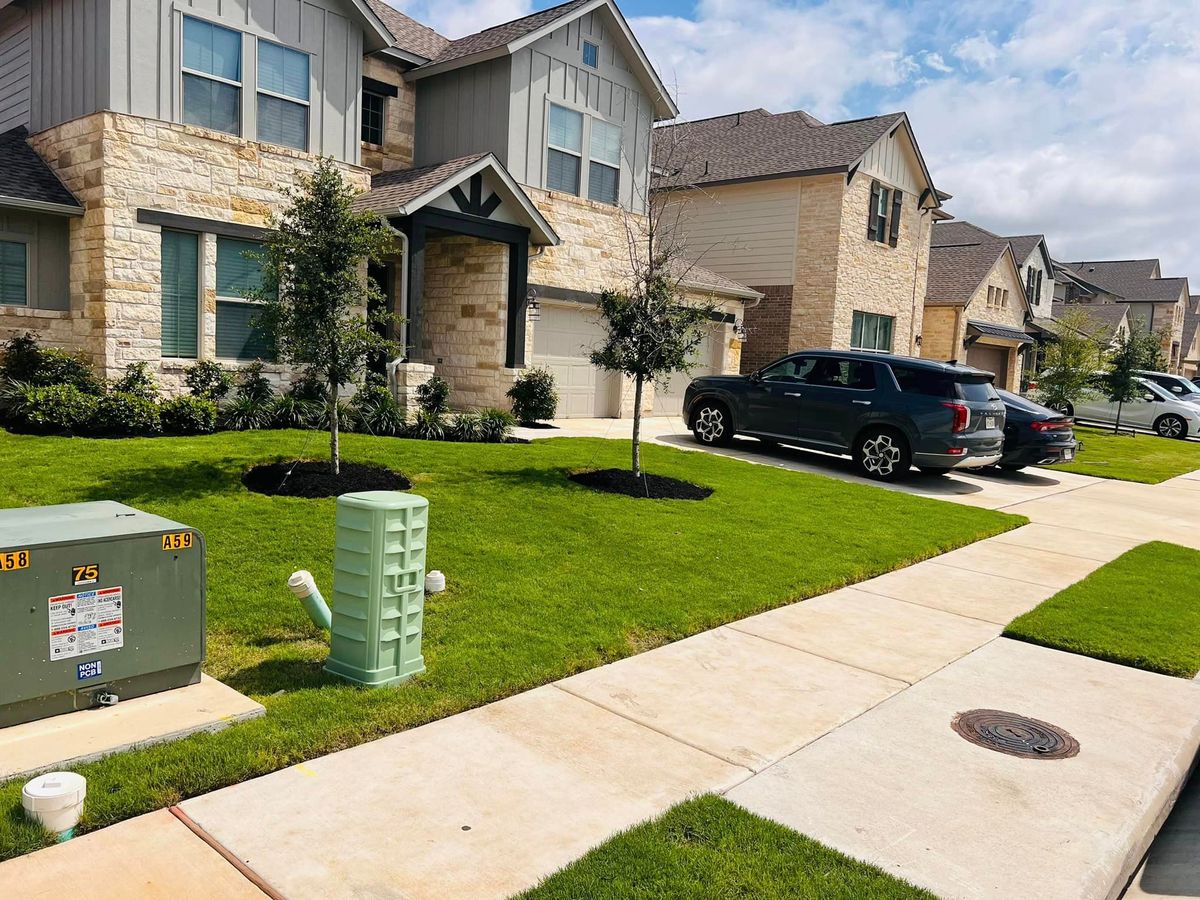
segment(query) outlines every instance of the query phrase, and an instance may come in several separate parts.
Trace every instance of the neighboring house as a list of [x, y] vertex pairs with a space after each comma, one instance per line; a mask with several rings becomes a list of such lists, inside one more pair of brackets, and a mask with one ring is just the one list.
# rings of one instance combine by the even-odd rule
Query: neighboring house
[[775, 114], [759, 109], [656, 129], [654, 191], [673, 236], [707, 267], [763, 293], [762, 302], [747, 307], [742, 372], [749, 372], [789, 352], [807, 348], [853, 348], [913, 354], [920, 338], [931, 223], [946, 195], [936, 191], [904, 112], [826, 125], [803, 111]]
[[[460, 406], [506, 406], [505, 391], [522, 368], [537, 363], [556, 371], [565, 414], [616, 415], [631, 412], [627, 386], [594, 370], [587, 354], [600, 337], [595, 302], [601, 290], [629, 282], [627, 234], [645, 220], [652, 126], [677, 110], [619, 11], [610, 0], [577, 0], [452, 42], [378, 0], [0, 0], [0, 337], [32, 329], [50, 344], [83, 348], [105, 376], [116, 377], [129, 362], [148, 361], [167, 387], [178, 390], [183, 369], [198, 357], [235, 365], [271, 354], [242, 295], [259, 278], [252, 251], [299, 173], [310, 172], [319, 156], [332, 156], [362, 194], [356, 203], [385, 217], [397, 232], [395, 255], [369, 272], [383, 287], [391, 310], [408, 321], [395, 333], [407, 352], [392, 368], [402, 397], [435, 372], [448, 378]], [[737, 371], [741, 307], [759, 293], [696, 267], [683, 280], [688, 294], [722, 304], [696, 371]], [[677, 411], [682, 391], [676, 383], [646, 398], [647, 408]], [[290, 373], [273, 364], [268, 371], [283, 381]]]
[[964, 221], [940, 222], [933, 225], [921, 357], [960, 362], [996, 373], [996, 385], [1015, 391], [1021, 387], [1025, 353], [1033, 342], [1025, 330], [1030, 318], [1030, 307], [1011, 241]]
[[1086, 329], [1081, 329], [1081, 333], [1095, 341], [1099, 347], [1105, 350], [1112, 349], [1133, 330], [1130, 320], [1130, 307], [1124, 303], [1070, 304], [1055, 302], [1053, 310], [1056, 327], [1061, 325], [1061, 319], [1073, 312], [1080, 312], [1089, 320]]
[[1026, 296], [1034, 321], [1042, 320], [1046, 322], [1053, 319], [1053, 305], [1055, 297], [1055, 281], [1054, 262], [1050, 255], [1044, 235], [1036, 234], [1007, 237], [1013, 251], [1023, 283]]
[[1200, 375], [1200, 295], [1190, 295], [1188, 307], [1184, 319], [1181, 345], [1183, 349], [1182, 357], [1181, 374], [1193, 379]]
[[1161, 278], [1161, 267], [1158, 259], [1127, 260], [1056, 263], [1056, 299], [1069, 303], [1125, 303], [1130, 306], [1130, 327], [1146, 329], [1161, 335], [1163, 353], [1172, 372], [1179, 371], [1183, 352], [1183, 325], [1189, 297], [1188, 280], [1180, 277]]

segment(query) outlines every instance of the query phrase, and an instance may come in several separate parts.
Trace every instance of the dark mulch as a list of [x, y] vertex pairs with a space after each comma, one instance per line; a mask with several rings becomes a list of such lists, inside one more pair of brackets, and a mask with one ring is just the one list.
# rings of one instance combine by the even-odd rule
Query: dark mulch
[[569, 476], [572, 481], [595, 490], [641, 498], [688, 500], [703, 500], [712, 495], [713, 489], [674, 478], [644, 473], [639, 477], [634, 477], [628, 469], [605, 469], [573, 474]]
[[327, 461], [302, 461], [297, 463], [283, 462], [255, 466], [243, 475], [242, 482], [249, 490], [268, 495], [314, 498], [334, 497], [345, 493], [372, 490], [405, 490], [411, 487], [410, 479], [401, 474], [383, 466], [341, 461], [339, 476], [334, 476]]

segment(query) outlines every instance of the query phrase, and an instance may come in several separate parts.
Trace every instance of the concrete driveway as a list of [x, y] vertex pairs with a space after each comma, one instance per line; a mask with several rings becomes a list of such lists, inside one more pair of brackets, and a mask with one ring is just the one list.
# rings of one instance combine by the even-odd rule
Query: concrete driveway
[[[956, 472], [943, 476], [925, 476], [913, 471], [913, 477], [898, 484], [887, 484], [867, 479], [856, 473], [850, 459], [824, 453], [783, 446], [770, 447], [753, 438], [739, 436], [729, 448], [708, 448], [697, 443], [677, 417], [650, 417], [643, 420], [643, 436], [645, 440], [685, 450], [713, 453], [754, 463], [833, 477], [846, 481], [868, 484], [906, 493], [992, 509], [1000, 509], [1101, 483], [1105, 480], [1047, 468], [1013, 473], [1002, 473], [997, 470]], [[519, 436], [531, 439], [562, 437], [596, 437], [612, 439], [630, 439], [633, 424], [627, 419], [565, 419], [554, 422], [552, 428], [516, 429]]]

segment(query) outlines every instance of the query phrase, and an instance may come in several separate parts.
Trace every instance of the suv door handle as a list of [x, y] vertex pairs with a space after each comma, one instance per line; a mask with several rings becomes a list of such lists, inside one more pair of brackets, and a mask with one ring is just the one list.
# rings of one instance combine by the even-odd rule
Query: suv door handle
[[797, 392], [785, 392], [783, 396], [792, 397], [801, 397], [803, 393]]
[[852, 400], [852, 403], [860, 405], [867, 405], [867, 406], [871, 405], [871, 401], [867, 400]]

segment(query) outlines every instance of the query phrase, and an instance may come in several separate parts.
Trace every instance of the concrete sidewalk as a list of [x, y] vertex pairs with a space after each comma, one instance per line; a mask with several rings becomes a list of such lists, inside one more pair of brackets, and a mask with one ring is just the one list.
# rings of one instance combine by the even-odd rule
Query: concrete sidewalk
[[[1178, 791], [1200, 744], [1200, 685], [998, 638], [1003, 624], [1165, 527], [1200, 533], [1200, 508], [1190, 479], [1155, 487], [1094, 484], [1020, 503], [1035, 524], [830, 594], [765, 613], [443, 720], [181, 803], [208, 844], [165, 812], [143, 817], [0, 866], [0, 896], [237, 896], [218, 887], [238, 873], [221, 849], [286, 898], [384, 897], [504, 897], [530, 886], [610, 836], [695, 794], [714, 791], [949, 897], [1005, 897], [1035, 889], [1046, 897], [1112, 897], [1123, 888]], [[975, 707], [1006, 709], [1059, 725], [1080, 740], [1078, 756], [1055, 761], [1019, 759], [969, 744], [949, 727], [956, 713]], [[138, 860], [178, 849], [181, 866], [108, 865], [100, 882], [87, 876], [91, 859]]]

